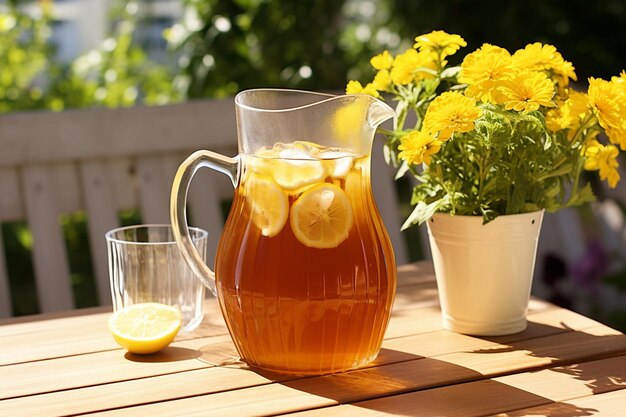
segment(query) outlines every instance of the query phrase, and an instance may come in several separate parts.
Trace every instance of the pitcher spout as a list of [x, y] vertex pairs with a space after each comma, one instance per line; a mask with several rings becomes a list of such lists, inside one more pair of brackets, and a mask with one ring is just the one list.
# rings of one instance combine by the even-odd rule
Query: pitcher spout
[[376, 128], [385, 121], [395, 117], [396, 115], [395, 111], [392, 108], [382, 101], [373, 97], [372, 96], [367, 116], [367, 122], [371, 128], [375, 129]]

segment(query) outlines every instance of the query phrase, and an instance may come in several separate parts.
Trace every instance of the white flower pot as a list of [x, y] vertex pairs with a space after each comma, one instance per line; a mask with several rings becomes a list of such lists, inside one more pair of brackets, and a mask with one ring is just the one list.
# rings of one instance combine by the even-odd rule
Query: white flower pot
[[482, 225], [482, 216], [459, 216], [437, 213], [428, 222], [429, 237], [440, 299], [444, 328], [457, 332], [474, 335], [489, 336], [511, 334], [523, 331], [527, 327], [526, 316], [532, 282], [538, 239], [544, 211], [523, 214], [500, 216], [486, 225]]

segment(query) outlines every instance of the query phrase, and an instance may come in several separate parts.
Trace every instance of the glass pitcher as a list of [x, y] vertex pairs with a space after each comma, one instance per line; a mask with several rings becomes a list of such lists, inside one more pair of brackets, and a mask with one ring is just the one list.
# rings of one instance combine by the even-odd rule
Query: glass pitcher
[[[238, 135], [239, 154], [233, 159], [210, 151], [197, 151], [182, 163], [174, 179], [171, 198], [171, 216], [175, 237], [184, 256], [203, 282], [218, 298], [227, 326], [241, 358], [249, 365], [277, 372], [303, 375], [332, 373], [359, 367], [373, 360], [379, 352], [390, 315], [396, 287], [396, 267], [392, 246], [374, 201], [370, 183], [370, 155], [376, 126], [395, 115], [393, 110], [381, 101], [367, 95], [338, 96], [291, 90], [259, 89], [241, 92], [235, 97]], [[219, 243], [213, 272], [197, 253], [188, 232], [185, 211], [187, 192], [192, 176], [201, 167], [212, 168], [229, 176], [235, 187], [235, 196]]]

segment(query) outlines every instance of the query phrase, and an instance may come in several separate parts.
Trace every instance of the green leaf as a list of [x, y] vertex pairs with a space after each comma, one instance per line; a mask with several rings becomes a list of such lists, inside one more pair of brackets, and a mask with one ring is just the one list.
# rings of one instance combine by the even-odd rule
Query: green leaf
[[550, 135], [545, 135], [544, 148], [543, 147], [544, 151], [545, 151], [549, 150], [553, 143]]
[[557, 181], [555, 181], [553, 185], [544, 192], [545, 196], [551, 199], [561, 194], [562, 189], [561, 184]]
[[417, 72], [422, 72], [435, 76], [437, 76], [437, 71], [426, 67], [419, 67], [414, 70]]
[[590, 202], [595, 201], [595, 196], [592, 189], [589, 183], [585, 185], [585, 186], [578, 190], [572, 190], [573, 194], [568, 203], [569, 206], [574, 206]]
[[390, 146], [388, 142], [386, 142], [383, 146], [383, 154], [386, 164], [391, 165], [392, 159], [392, 152], [390, 148]]
[[507, 203], [506, 214], [517, 214], [521, 212], [524, 204], [526, 200], [526, 196], [528, 192], [528, 184], [527, 179], [523, 173], [520, 173], [518, 169], [515, 169], [515, 175], [511, 186], [512, 190], [511, 194]]
[[481, 224], [485, 225], [492, 221], [496, 218], [498, 217], [498, 212], [494, 210], [486, 208], [481, 207], [481, 211], [483, 216], [483, 223]]
[[449, 67], [445, 69], [442, 72], [440, 76], [443, 79], [456, 77], [461, 70], [461, 66], [456, 66], [454, 67]]
[[404, 176], [409, 170], [409, 165], [405, 162], [407, 161], [403, 161], [398, 170], [395, 176], [395, 180], [397, 180]]
[[450, 88], [451, 91], [462, 90], [464, 90], [467, 86], [467, 84], [459, 84], [451, 87]]
[[419, 201], [416, 205], [412, 212], [403, 224], [400, 230], [405, 230], [409, 227], [416, 224], [420, 225], [425, 222], [437, 212], [441, 212], [448, 211], [450, 204], [450, 195], [444, 195], [440, 198], [438, 198], [428, 204], [424, 201]]
[[440, 199], [430, 204], [427, 204], [423, 202], [419, 202], [415, 207], [412, 212], [406, 220], [401, 227], [401, 230], [405, 230], [409, 227], [416, 224], [421, 224], [429, 219], [436, 212], [438, 207], [440, 204]]

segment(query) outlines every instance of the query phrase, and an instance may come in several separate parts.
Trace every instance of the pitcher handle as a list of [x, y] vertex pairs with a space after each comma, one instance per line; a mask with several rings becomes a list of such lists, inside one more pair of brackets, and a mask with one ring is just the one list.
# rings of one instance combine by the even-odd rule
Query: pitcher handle
[[240, 160], [239, 156], [232, 158], [210, 151], [201, 150], [193, 153], [181, 164], [176, 173], [172, 186], [170, 202], [170, 214], [174, 236], [178, 246], [190, 267], [201, 281], [213, 294], [217, 295], [214, 272], [206, 264], [194, 245], [188, 229], [188, 224], [186, 216], [186, 206], [188, 190], [190, 183], [198, 169], [205, 167], [224, 173], [230, 178], [235, 188], [239, 184]]

